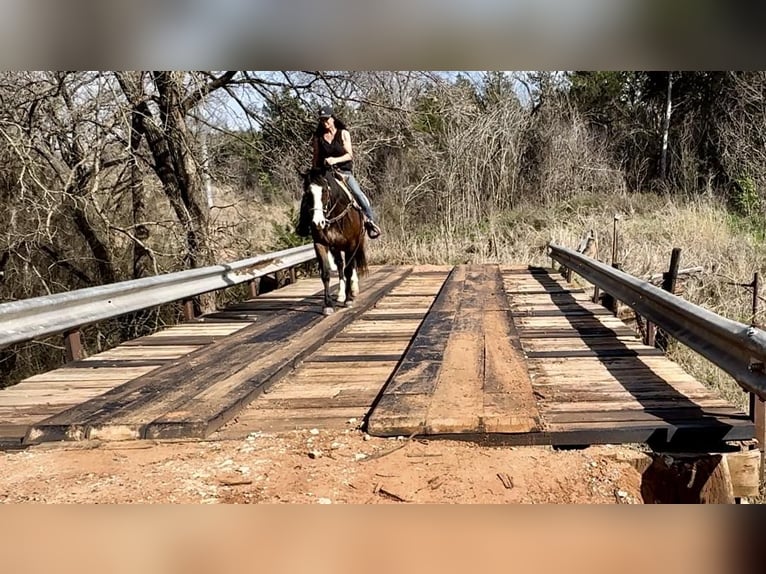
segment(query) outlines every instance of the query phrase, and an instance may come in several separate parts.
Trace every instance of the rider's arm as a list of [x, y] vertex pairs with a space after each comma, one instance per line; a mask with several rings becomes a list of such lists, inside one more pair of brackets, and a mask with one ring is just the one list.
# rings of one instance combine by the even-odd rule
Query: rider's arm
[[349, 130], [343, 130], [341, 134], [343, 146], [346, 154], [337, 158], [336, 157], [336, 162], [340, 162], [349, 161], [353, 159], [353, 153], [351, 140]]

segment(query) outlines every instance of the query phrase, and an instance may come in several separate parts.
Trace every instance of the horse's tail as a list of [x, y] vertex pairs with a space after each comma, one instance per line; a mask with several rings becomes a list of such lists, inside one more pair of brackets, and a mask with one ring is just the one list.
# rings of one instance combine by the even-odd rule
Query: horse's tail
[[368, 266], [366, 254], [366, 237], [363, 236], [356, 249], [353, 257], [357, 272], [361, 276], [366, 274], [368, 270]]

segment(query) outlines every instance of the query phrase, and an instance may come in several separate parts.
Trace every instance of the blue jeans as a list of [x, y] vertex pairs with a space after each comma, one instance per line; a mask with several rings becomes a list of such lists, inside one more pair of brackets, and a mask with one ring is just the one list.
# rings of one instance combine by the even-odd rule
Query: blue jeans
[[357, 181], [351, 172], [342, 171], [341, 173], [345, 178], [349, 188], [351, 190], [360, 206], [363, 210], [367, 218], [374, 221], [374, 216], [370, 202], [366, 196], [362, 191]]

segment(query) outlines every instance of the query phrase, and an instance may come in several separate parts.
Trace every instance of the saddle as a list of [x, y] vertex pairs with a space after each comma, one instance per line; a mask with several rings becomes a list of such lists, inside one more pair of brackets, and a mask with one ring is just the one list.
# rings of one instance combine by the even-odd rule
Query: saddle
[[349, 188], [346, 182], [347, 175], [345, 176], [337, 170], [333, 170], [333, 175], [335, 179], [351, 201], [351, 205], [363, 215], [363, 223], [368, 236], [372, 239], [374, 239], [380, 236], [381, 232], [380, 228], [372, 221], [368, 219], [364, 211]]
[[345, 176], [340, 172], [334, 169], [332, 174], [335, 179], [346, 194], [354, 208], [360, 211], [363, 211], [361, 207], [358, 203], [354, 195], [350, 190], [347, 184], [347, 176]]

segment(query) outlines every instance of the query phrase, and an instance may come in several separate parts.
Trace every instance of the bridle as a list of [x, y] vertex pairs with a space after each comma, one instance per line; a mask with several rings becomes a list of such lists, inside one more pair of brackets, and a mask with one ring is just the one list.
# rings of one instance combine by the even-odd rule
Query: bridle
[[[350, 200], [339, 214], [331, 218], [325, 218], [325, 221], [328, 226], [338, 222], [353, 208], [354, 202]], [[321, 205], [318, 207], [311, 207], [312, 212], [325, 210], [323, 212], [328, 214], [334, 209], [337, 202], [331, 204], [332, 196], [328, 188], [328, 201], [326, 205]], [[325, 180], [322, 186], [324, 190], [331, 184]], [[334, 177], [337, 170], [333, 165], [332, 170], [332, 177]]]

